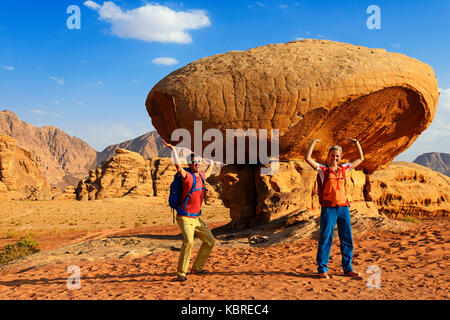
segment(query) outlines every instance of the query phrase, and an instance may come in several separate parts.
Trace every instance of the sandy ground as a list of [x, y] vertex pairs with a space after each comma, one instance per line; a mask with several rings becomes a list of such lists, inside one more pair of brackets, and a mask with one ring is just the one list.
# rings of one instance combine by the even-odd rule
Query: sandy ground
[[[172, 225], [172, 215], [167, 205], [167, 200], [160, 198], [143, 198], [129, 198], [107, 199], [92, 201], [74, 201], [68, 200], [46, 201], [0, 201], [0, 248], [9, 243], [15, 243], [21, 236], [30, 235], [41, 244], [40, 249], [45, 250], [59, 247], [69, 240], [77, 241], [94, 236], [100, 232], [113, 230], [145, 227], [152, 226]], [[210, 222], [224, 221], [229, 220], [229, 210], [219, 205], [211, 206], [205, 205], [203, 209], [204, 219]]]
[[[354, 216], [354, 268], [363, 274], [361, 278], [353, 279], [343, 277], [340, 265], [339, 240], [335, 238], [329, 265], [332, 278], [328, 280], [318, 279], [316, 275], [317, 220], [312, 220], [274, 232], [254, 230], [232, 236], [220, 233], [220, 227], [229, 222], [228, 211], [220, 206], [207, 207], [204, 219], [217, 234], [217, 242], [206, 268], [212, 272], [208, 275], [188, 275], [188, 281], [181, 283], [173, 282], [181, 241], [178, 227], [174, 225], [163, 201], [149, 200], [112, 199], [100, 202], [18, 202], [0, 203], [2, 245], [17, 239], [6, 233], [19, 233], [36, 232], [35, 238], [41, 242], [42, 252], [13, 263], [0, 267], [0, 299], [258, 299], [449, 299], [449, 218], [426, 219], [417, 224], [402, 222], [377, 221]], [[68, 290], [68, 268], [71, 264], [80, 267], [80, 289]], [[246, 236], [258, 233], [269, 235], [271, 242], [259, 245], [250, 245]], [[90, 228], [91, 221], [105, 223], [99, 228]], [[147, 219], [147, 225], [134, 227], [134, 223]], [[21, 221], [22, 226], [12, 226], [11, 221]], [[66, 220], [75, 221], [78, 225], [68, 226]], [[126, 220], [127, 227], [123, 229], [122, 220]], [[196, 242], [195, 256], [200, 243]], [[378, 280], [379, 288], [370, 288], [377, 285]]]

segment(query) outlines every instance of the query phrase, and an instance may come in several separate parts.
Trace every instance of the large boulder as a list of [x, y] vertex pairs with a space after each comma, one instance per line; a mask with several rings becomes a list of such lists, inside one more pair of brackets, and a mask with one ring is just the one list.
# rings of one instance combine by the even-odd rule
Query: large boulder
[[[220, 129], [224, 135], [226, 129], [278, 129], [280, 134], [280, 160], [301, 160], [312, 138], [323, 140], [313, 157], [323, 160], [330, 145], [339, 143], [344, 149], [344, 161], [355, 159], [357, 151], [347, 137], [358, 138], [367, 158], [360, 167], [369, 173], [385, 167], [399, 154], [408, 148], [433, 120], [439, 97], [438, 86], [433, 69], [428, 65], [399, 53], [390, 53], [383, 49], [374, 49], [331, 41], [310, 39], [280, 44], [274, 44], [243, 51], [234, 51], [201, 59], [173, 72], [159, 82], [150, 92], [146, 101], [147, 110], [157, 131], [165, 140], [170, 141], [172, 132], [179, 128], [187, 129], [194, 136], [194, 120], [202, 120], [202, 131], [212, 128]], [[210, 143], [204, 142], [203, 148]]]
[[44, 200], [51, 199], [51, 189], [47, 182], [33, 153], [27, 151], [21, 148], [17, 147], [16, 140], [12, 137], [5, 135], [0, 135], [0, 192], [4, 195], [1, 197], [5, 198], [5, 187], [8, 194], [8, 198], [14, 200]]

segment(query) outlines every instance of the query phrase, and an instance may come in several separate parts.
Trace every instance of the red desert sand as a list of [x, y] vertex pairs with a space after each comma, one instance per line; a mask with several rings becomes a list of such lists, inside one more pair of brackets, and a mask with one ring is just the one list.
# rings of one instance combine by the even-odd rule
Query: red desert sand
[[[34, 256], [0, 267], [0, 299], [221, 299], [315, 299], [449, 299], [449, 218], [427, 218], [418, 223], [400, 222], [408, 225], [408, 230], [391, 232], [374, 227], [354, 236], [354, 267], [363, 277], [355, 279], [344, 277], [340, 265], [339, 239], [335, 237], [329, 265], [332, 279], [318, 279], [315, 260], [317, 241], [313, 235], [306, 238], [291, 236], [275, 243], [250, 245], [247, 237], [232, 237], [220, 234], [206, 267], [211, 273], [207, 275], [188, 275], [188, 281], [182, 283], [174, 282], [175, 274], [181, 239], [178, 227], [171, 224], [171, 217], [162, 214], [157, 222], [141, 228], [123, 228], [113, 227], [85, 232], [78, 230], [63, 230], [58, 234], [35, 236], [41, 243], [42, 251]], [[70, 275], [67, 270], [70, 265], [80, 266], [81, 288], [69, 290], [66, 283]], [[219, 212], [217, 216], [206, 220], [212, 229], [222, 226], [229, 222], [226, 211], [211, 207], [207, 210]], [[369, 288], [367, 284], [376, 285], [370, 266], [380, 267], [380, 289]], [[195, 256], [201, 242], [196, 239]], [[8, 242], [3, 237], [2, 246]], [[80, 218], [85, 216], [81, 211]]]

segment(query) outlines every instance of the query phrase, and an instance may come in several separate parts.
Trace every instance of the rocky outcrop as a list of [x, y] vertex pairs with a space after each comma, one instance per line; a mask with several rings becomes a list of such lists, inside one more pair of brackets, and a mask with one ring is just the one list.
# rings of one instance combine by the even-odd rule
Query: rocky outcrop
[[404, 162], [394, 162], [387, 168], [376, 172], [370, 176], [370, 188], [369, 197], [377, 206], [380, 211], [386, 214], [396, 217], [401, 217], [408, 215], [421, 217], [440, 216], [448, 216], [450, 212], [450, 178], [423, 166], [412, 163]]
[[[320, 212], [316, 178], [318, 173], [302, 161], [280, 162], [278, 172], [273, 175], [260, 175], [261, 166], [229, 165], [223, 167], [220, 176], [223, 189], [221, 195], [224, 205], [229, 208], [233, 229], [238, 230], [253, 227], [302, 212], [304, 213], [296, 216], [296, 220], [308, 219], [312, 215], [318, 216]], [[424, 167], [410, 163], [395, 162], [386, 168], [369, 175], [364, 174], [361, 170], [350, 170], [346, 176], [346, 191], [352, 208], [367, 217], [379, 217], [380, 213], [393, 217], [402, 217], [406, 215], [422, 216], [447, 216], [450, 212], [450, 178]]]
[[73, 186], [68, 186], [62, 191], [64, 192], [60, 192], [53, 196], [52, 200], [76, 200], [76, 188]]
[[126, 195], [146, 195], [153, 196], [153, 183], [149, 161], [144, 159], [137, 153], [122, 149], [116, 149], [115, 154], [111, 159], [95, 170], [91, 170], [88, 178], [80, 181], [76, 191], [78, 200], [90, 200], [122, 197]]
[[42, 200], [51, 198], [51, 190], [33, 154], [17, 146], [15, 138], [5, 135], [0, 135], [0, 193], [5, 199], [5, 189], [7, 190], [8, 198], [14, 200], [22, 200], [26, 199], [33, 200]]
[[420, 165], [424, 166], [450, 177], [450, 154], [434, 152], [435, 153], [427, 153], [420, 156], [416, 158], [413, 162]]
[[[218, 128], [225, 135], [225, 129], [278, 129], [280, 134], [280, 161], [302, 159], [312, 138], [323, 140], [313, 157], [323, 162], [330, 145], [339, 144], [344, 148], [344, 161], [351, 160], [357, 157], [357, 151], [347, 137], [358, 138], [367, 157], [361, 168], [370, 173], [385, 167], [399, 154], [408, 148], [429, 125], [434, 117], [439, 97], [438, 86], [433, 69], [424, 63], [399, 53], [390, 53], [383, 49], [374, 49], [331, 41], [310, 39], [280, 44], [269, 45], [242, 52], [234, 51], [201, 59], [173, 72], [159, 82], [150, 92], [146, 101], [147, 110], [158, 133], [166, 140], [170, 140], [172, 131], [179, 128], [187, 129], [194, 137], [194, 120], [202, 120], [202, 133], [211, 128]], [[204, 142], [203, 148], [210, 143]]]
[[84, 177], [89, 170], [96, 167], [97, 159], [97, 152], [86, 143], [79, 138], [70, 136], [63, 131], [53, 126], [36, 127], [20, 120], [16, 114], [8, 110], [0, 111], [0, 134], [4, 134], [15, 138], [17, 142], [17, 146], [35, 154], [36, 160], [50, 185], [64, 189], [66, 186], [76, 184], [80, 179]]
[[[155, 157], [150, 159], [145, 159], [138, 153], [119, 148], [115, 150], [115, 155], [95, 170], [91, 170], [88, 178], [80, 181], [76, 189], [76, 198], [79, 200], [92, 200], [108, 198], [117, 198], [126, 196], [133, 197], [159, 197], [168, 199], [170, 190], [170, 186], [176, 173], [176, 169], [171, 159]], [[210, 204], [218, 200], [219, 196], [214, 187], [207, 182], [208, 191], [205, 196], [205, 203]], [[210, 181], [218, 181], [212, 177]]]

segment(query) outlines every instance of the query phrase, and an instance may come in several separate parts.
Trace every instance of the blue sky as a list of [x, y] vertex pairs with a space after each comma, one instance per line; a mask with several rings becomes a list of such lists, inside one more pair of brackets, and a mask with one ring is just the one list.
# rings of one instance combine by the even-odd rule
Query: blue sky
[[[147, 94], [156, 83], [170, 72], [200, 58], [233, 50], [244, 50], [271, 43], [280, 43], [302, 38], [327, 39], [403, 53], [429, 64], [434, 68], [442, 94], [435, 121], [413, 146], [396, 159], [411, 161], [420, 154], [433, 151], [450, 153], [450, 35], [450, 0], [414, 1], [220, 1], [149, 2], [138, 0], [128, 1], [118, 0], [106, 4], [102, 1], [54, 0], [0, 0], [0, 110], [7, 109], [14, 111], [23, 120], [36, 126], [53, 125], [87, 142], [94, 148], [100, 151], [108, 145], [136, 137], [153, 129], [144, 105]], [[370, 15], [366, 11], [369, 5], [377, 5], [381, 10], [381, 30], [370, 30], [365, 23]], [[68, 30], [66, 22], [70, 15], [65, 12], [71, 4], [80, 7], [81, 29]]]

